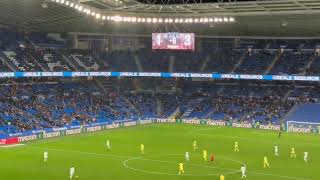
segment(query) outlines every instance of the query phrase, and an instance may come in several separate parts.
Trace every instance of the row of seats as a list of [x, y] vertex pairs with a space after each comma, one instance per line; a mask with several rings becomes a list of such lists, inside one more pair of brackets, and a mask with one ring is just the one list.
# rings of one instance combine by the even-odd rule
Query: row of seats
[[47, 50], [35, 50], [29, 49], [21, 50], [17, 49], [15, 50], [6, 50], [1, 52], [7, 57], [8, 62], [21, 71], [42, 71], [40, 65], [47, 70], [52, 71], [103, 71], [107, 70], [114, 71], [134, 71], [157, 72], [192, 72], [225, 73], [260, 74], [268, 73], [269, 74], [285, 74], [318, 75], [320, 72], [320, 58], [312, 52], [299, 52], [285, 51], [283, 54], [278, 51], [260, 50], [254, 51], [249, 53], [245, 50], [240, 50], [222, 49], [209, 52], [174, 52], [170, 53], [166, 52], [154, 52], [145, 50], [133, 53], [127, 52], [114, 52], [95, 55], [90, 51], [46, 49]]
[[[186, 85], [178, 92], [146, 93], [142, 92], [130, 93], [121, 91], [106, 92], [97, 87], [95, 83], [90, 81], [58, 82], [53, 83], [45, 82], [23, 84], [21, 83], [10, 83], [0, 86], [1, 93], [0, 96], [0, 133], [11, 133], [34, 129], [39, 129], [51, 127], [60, 127], [66, 125], [77, 125], [95, 122], [108, 122], [120, 120], [152, 118], [168, 118], [173, 115], [178, 118], [206, 118], [229, 121], [243, 121], [279, 124], [283, 118], [290, 110], [296, 104], [308, 102], [319, 102], [320, 93], [317, 87], [309, 91], [309, 95], [303, 94], [298, 95], [301, 87], [298, 88], [286, 86], [269, 86], [263, 87], [256, 84], [243, 86], [228, 84], [223, 84], [199, 87], [194, 84]], [[261, 93], [254, 93], [260, 88]]]

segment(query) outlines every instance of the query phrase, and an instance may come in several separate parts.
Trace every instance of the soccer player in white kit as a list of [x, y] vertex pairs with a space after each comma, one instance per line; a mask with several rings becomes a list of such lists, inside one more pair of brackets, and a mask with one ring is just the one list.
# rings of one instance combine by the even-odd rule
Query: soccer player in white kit
[[106, 145], [108, 150], [111, 150], [111, 147], [109, 139], [108, 138]]
[[308, 152], [304, 152], [304, 161], [307, 162], [308, 162]]
[[189, 152], [186, 152], [185, 155], [185, 160], [188, 161], [190, 160]]
[[73, 179], [73, 177], [75, 173], [75, 168], [72, 166], [70, 169], [70, 179]]
[[274, 147], [274, 152], [276, 157], [280, 156], [279, 155], [279, 150], [277, 145], [275, 146]]
[[246, 178], [246, 166], [244, 163], [241, 167], [242, 177], [240, 178]]
[[48, 152], [44, 152], [43, 154], [44, 160], [44, 162], [47, 162], [48, 156]]

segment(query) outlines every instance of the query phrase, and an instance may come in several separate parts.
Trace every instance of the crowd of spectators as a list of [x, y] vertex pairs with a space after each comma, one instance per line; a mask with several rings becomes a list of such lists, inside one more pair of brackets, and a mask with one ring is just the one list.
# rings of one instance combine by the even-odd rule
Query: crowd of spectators
[[[276, 86], [270, 85], [265, 86], [253, 85], [240, 86], [236, 85], [218, 85], [210, 86], [204, 85], [176, 86], [172, 80], [155, 78], [149, 79], [133, 79], [129, 78], [118, 80], [141, 89], [151, 88], [152, 92], [125, 93], [120, 90], [109, 92], [99, 87], [92, 81], [76, 81], [68, 82], [57, 80], [51, 83], [45, 79], [37, 82], [28, 82], [28, 79], [0, 79], [0, 133], [10, 133], [33, 129], [40, 129], [50, 127], [60, 127], [66, 125], [77, 125], [95, 122], [109, 122], [121, 120], [148, 118], [166, 118], [170, 117], [183, 118], [204, 118], [231, 121], [257, 121], [263, 123], [278, 123], [295, 104], [320, 98], [319, 87], [313, 84], [311, 88], [307, 87]], [[38, 37], [36, 32], [28, 35], [0, 32], [0, 71], [130, 71], [163, 72], [229, 73], [256, 74], [286, 74], [319, 75], [320, 71], [320, 49], [316, 49], [318, 42], [312, 41], [300, 41], [296, 40], [284, 41], [252, 40], [248, 41], [242, 40], [236, 46], [232, 40], [224, 39], [220, 47], [218, 39], [210, 43], [206, 39], [202, 39], [202, 45], [193, 52], [153, 51], [147, 45], [135, 51], [108, 51], [100, 52], [88, 50], [80, 50], [67, 47], [67, 43], [63, 41], [59, 43], [43, 34]], [[133, 87], [127, 87], [126, 91], [131, 91]], [[51, 43], [56, 45], [50, 47]]]
[[[266, 95], [255, 95], [250, 91], [255, 91], [257, 87], [249, 86], [241, 86], [217, 85], [208, 89], [193, 89], [187, 88], [179, 92], [161, 93], [146, 93], [142, 92], [126, 93], [116, 91], [107, 93], [98, 88], [93, 81], [73, 81], [71, 82], [60, 82], [10, 83], [0, 86], [1, 95], [0, 96], [0, 133], [18, 132], [33, 129], [39, 129], [53, 127], [60, 127], [66, 125], [81, 125], [96, 122], [109, 122], [121, 120], [134, 120], [150, 118], [200, 118], [233, 121], [245, 121], [267, 123], [279, 123], [283, 117], [295, 104], [312, 100], [312, 98], [300, 97], [284, 97], [282, 93], [277, 94], [277, 88], [273, 87], [265, 88], [266, 92], [273, 91], [274, 96]], [[185, 115], [188, 111], [189, 115]]]

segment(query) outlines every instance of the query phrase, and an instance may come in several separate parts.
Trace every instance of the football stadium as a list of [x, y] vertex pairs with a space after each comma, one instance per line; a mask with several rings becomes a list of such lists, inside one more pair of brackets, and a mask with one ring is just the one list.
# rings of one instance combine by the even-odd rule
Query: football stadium
[[0, 0], [0, 179], [7, 180], [239, 180], [320, 180], [320, 0]]

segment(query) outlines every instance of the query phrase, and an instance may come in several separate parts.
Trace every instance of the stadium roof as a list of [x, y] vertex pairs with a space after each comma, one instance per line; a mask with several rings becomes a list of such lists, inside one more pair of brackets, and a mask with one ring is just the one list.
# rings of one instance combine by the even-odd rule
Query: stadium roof
[[[93, 18], [80, 13], [72, 9], [50, 0], [2, 0], [0, 3], [0, 23], [1, 27], [35, 31], [60, 32], [89, 32], [106, 33], [129, 34], [148, 34], [155, 31], [180, 31], [193, 32], [204, 35], [221, 35], [244, 36], [252, 35], [265, 36], [320, 36], [320, 0], [268, 0], [252, 1], [226, 2], [222, 0], [209, 3], [205, 0], [117, 0], [79, 0], [78, 2], [87, 7], [93, 8], [107, 15], [147, 16], [172, 17], [179, 17], [218, 16], [231, 16], [236, 18], [236, 22], [231, 24], [176, 24], [170, 25], [148, 24], [135, 24], [104, 22], [96, 20]], [[48, 5], [47, 9], [42, 7], [44, 3]]]

